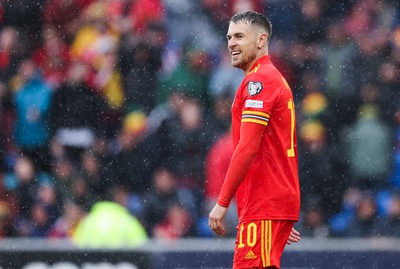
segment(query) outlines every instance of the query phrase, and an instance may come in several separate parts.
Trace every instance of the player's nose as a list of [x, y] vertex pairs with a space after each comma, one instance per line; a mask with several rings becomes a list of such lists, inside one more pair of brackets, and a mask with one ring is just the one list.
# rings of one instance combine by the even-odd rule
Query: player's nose
[[228, 49], [232, 49], [233, 47], [237, 45], [236, 39], [234, 38], [232, 38], [228, 40], [227, 43]]

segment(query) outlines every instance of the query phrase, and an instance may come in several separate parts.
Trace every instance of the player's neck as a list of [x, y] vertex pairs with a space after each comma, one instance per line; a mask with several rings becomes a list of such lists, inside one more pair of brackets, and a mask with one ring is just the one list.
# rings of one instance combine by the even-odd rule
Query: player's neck
[[260, 51], [255, 59], [250, 63], [246, 69], [243, 69], [244, 76], [246, 76], [251, 72], [254, 65], [259, 59], [263, 57], [268, 55], [268, 51]]

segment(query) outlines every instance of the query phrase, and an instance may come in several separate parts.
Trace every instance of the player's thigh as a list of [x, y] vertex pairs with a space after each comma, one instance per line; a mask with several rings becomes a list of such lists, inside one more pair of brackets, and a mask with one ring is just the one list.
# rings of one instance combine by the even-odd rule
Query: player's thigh
[[235, 244], [234, 261], [234, 268], [279, 268], [281, 256], [294, 223], [293, 221], [269, 220], [251, 220], [240, 222], [237, 228], [237, 235]]

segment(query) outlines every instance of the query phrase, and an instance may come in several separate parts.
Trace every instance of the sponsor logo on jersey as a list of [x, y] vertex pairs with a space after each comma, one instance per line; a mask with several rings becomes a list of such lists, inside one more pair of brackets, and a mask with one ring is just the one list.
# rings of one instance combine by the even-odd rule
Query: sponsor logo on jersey
[[255, 100], [246, 100], [245, 105], [245, 107], [254, 108], [263, 108], [263, 101]]
[[255, 95], [261, 92], [263, 87], [262, 83], [261, 82], [257, 82], [249, 81], [248, 85], [247, 86], [247, 90], [250, 95], [251, 96]]

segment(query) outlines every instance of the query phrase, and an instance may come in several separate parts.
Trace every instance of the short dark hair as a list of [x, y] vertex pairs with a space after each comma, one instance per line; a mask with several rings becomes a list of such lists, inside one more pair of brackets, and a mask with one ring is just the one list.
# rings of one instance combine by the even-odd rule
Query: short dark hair
[[235, 23], [242, 22], [249, 24], [254, 24], [262, 27], [267, 31], [268, 35], [268, 40], [269, 42], [272, 32], [272, 25], [268, 18], [263, 14], [258, 12], [252, 11], [248, 11], [240, 13], [239, 13], [232, 16], [229, 22], [231, 23]]

